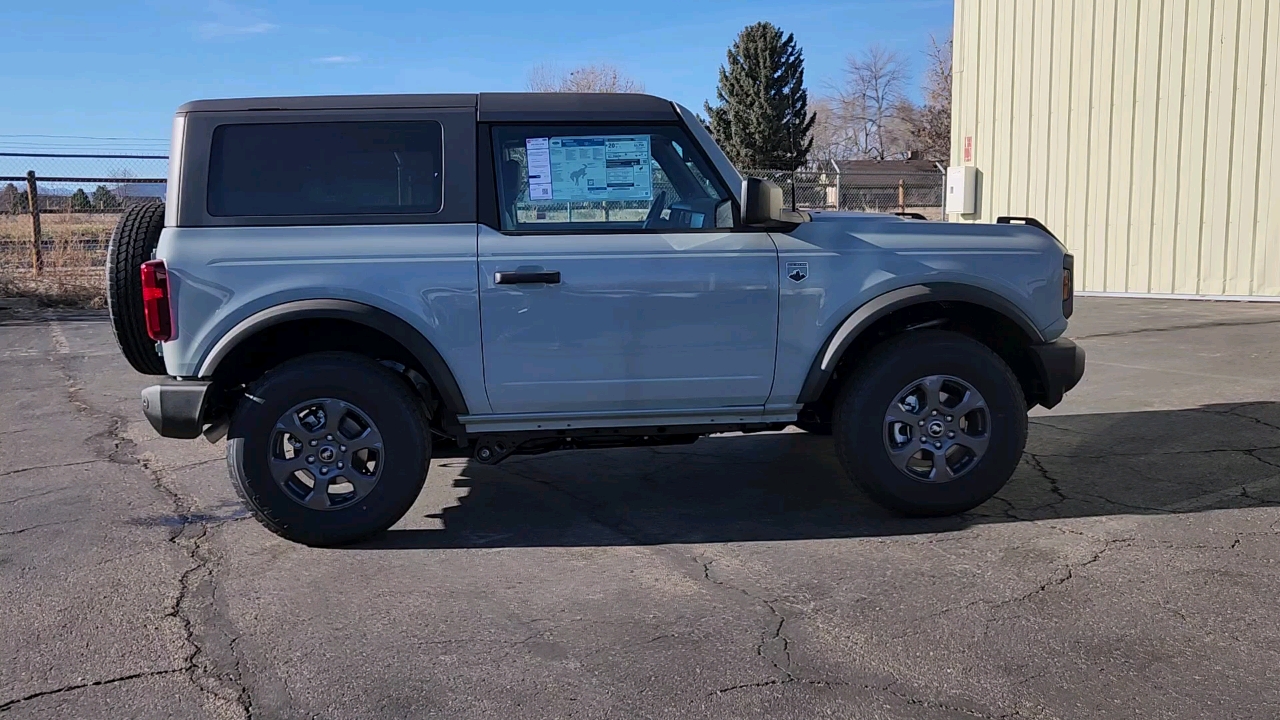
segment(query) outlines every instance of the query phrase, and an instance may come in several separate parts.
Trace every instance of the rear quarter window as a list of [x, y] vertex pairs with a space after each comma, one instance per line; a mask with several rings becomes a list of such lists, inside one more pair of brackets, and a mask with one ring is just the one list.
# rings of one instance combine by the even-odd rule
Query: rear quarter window
[[213, 217], [261, 217], [435, 214], [443, 208], [443, 127], [436, 121], [351, 121], [341, 122], [226, 124], [214, 128], [210, 152], [206, 210]]

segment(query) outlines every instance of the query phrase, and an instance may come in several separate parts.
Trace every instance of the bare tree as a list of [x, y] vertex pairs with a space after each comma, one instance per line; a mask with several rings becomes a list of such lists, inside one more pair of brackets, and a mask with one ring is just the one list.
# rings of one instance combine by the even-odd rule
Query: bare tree
[[122, 202], [127, 198], [134, 194], [134, 185], [131, 181], [137, 177], [133, 171], [127, 168], [118, 168], [108, 172], [108, 177], [112, 180], [113, 184], [108, 188], [115, 197]]
[[840, 121], [846, 130], [848, 144], [855, 155], [870, 159], [881, 160], [905, 157], [911, 144], [910, 120], [914, 107], [906, 94], [909, 77], [908, 67], [899, 52], [874, 44], [862, 52], [847, 58], [843, 84], [837, 88], [835, 97]]
[[945, 162], [950, 157], [952, 80], [952, 39], [950, 35], [941, 43], [931, 34], [929, 47], [924, 51], [927, 61], [923, 89], [924, 105], [915, 112], [911, 124], [911, 132], [916, 149], [920, 150], [928, 159]]
[[813, 145], [809, 155], [809, 165], [825, 165], [834, 160], [854, 159], [860, 156], [852, 141], [852, 134], [842, 115], [839, 99], [821, 96], [809, 105], [816, 118], [812, 131]]
[[581, 66], [567, 72], [548, 65], [538, 65], [530, 71], [527, 80], [527, 86], [530, 91], [538, 92], [587, 93], [644, 93], [644, 84], [627, 76], [615, 66], [607, 63], [598, 63]]

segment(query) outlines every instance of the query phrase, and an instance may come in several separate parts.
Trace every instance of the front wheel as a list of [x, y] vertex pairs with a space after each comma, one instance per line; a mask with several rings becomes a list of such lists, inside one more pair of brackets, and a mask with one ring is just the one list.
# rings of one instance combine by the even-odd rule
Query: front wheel
[[228, 437], [227, 460], [235, 488], [261, 523], [277, 535], [306, 545], [331, 546], [352, 543], [388, 529], [409, 510], [424, 484], [431, 453], [430, 436], [421, 405], [408, 385], [388, 367], [354, 354], [326, 353], [301, 357], [273, 369], [253, 385], [232, 416]]
[[908, 515], [933, 516], [964, 512], [987, 501], [1006, 484], [1018, 465], [1027, 437], [1026, 406], [1020, 384], [1004, 361], [986, 346], [960, 333], [932, 330], [906, 333], [888, 341], [870, 353], [838, 396], [832, 426], [838, 456], [847, 473], [880, 504]]

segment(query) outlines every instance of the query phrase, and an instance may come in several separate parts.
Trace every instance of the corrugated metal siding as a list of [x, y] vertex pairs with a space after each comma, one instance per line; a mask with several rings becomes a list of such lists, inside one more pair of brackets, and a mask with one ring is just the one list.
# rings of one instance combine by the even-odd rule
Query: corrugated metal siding
[[1277, 83], [1280, 78], [1280, 0], [956, 0], [952, 165], [962, 165], [964, 138], [973, 137], [973, 163], [979, 170], [978, 214], [950, 219], [992, 222], [998, 215], [1029, 215], [1043, 220], [1076, 254], [1078, 289], [1111, 292], [1280, 296], [1280, 148], [1275, 131], [1280, 125]]

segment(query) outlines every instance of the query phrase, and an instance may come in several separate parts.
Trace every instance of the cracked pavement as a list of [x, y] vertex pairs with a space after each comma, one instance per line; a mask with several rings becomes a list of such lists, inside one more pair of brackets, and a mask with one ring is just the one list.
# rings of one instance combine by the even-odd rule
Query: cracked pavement
[[843, 479], [828, 440], [796, 432], [705, 439], [692, 446], [551, 454], [486, 467], [459, 460], [435, 460], [424, 493], [405, 520], [384, 537], [350, 549], [320, 550], [288, 544], [247, 518], [226, 477], [221, 444], [158, 439], [140, 414], [137, 391], [148, 381], [126, 368], [101, 313], [48, 312], [0, 314], [0, 590], [8, 610], [0, 619], [0, 715], [16, 718], [317, 718], [462, 717], [777, 718], [1274, 718], [1280, 690], [1280, 314], [1277, 305], [1079, 298], [1071, 332], [1090, 352], [1086, 379], [1058, 409], [1034, 411], [1025, 459], [1010, 484], [992, 501], [964, 517], [907, 521], [880, 510]]

